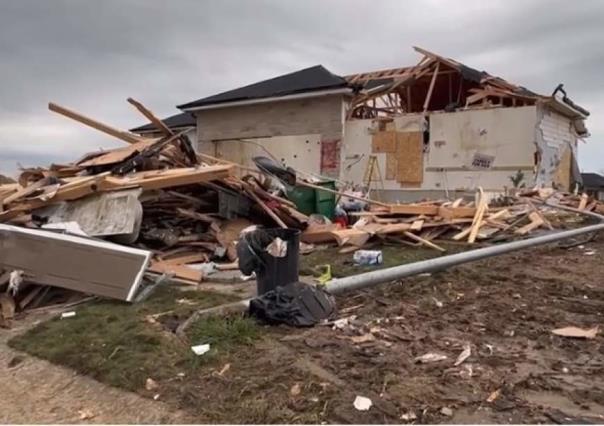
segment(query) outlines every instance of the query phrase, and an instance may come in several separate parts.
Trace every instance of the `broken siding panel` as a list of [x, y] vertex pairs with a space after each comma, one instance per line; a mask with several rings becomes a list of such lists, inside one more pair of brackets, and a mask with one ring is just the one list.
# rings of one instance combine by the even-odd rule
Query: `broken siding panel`
[[[551, 186], [564, 171], [558, 171], [560, 167], [565, 168], [566, 166], [563, 160], [566, 151], [569, 150], [571, 169], [573, 158], [576, 158], [576, 145], [577, 137], [570, 119], [545, 106], [540, 106], [538, 110], [539, 117], [536, 134], [537, 144], [540, 154], [540, 161], [536, 180], [536, 184], [542, 186]], [[570, 189], [570, 183], [571, 179], [569, 170], [568, 186], [563, 189]]]
[[96, 240], [51, 232], [17, 227], [8, 225], [0, 225], [0, 266], [5, 269], [19, 269], [34, 277], [35, 282], [127, 301], [132, 301], [151, 256], [151, 252]]

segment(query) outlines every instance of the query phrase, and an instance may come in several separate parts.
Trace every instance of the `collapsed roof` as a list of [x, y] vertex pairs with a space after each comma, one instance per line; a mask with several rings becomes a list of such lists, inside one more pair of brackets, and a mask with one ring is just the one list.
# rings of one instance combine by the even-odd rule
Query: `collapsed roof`
[[[483, 71], [476, 70], [452, 59], [446, 58], [415, 46], [414, 50], [423, 55], [417, 66], [397, 68], [349, 75], [345, 77], [349, 84], [356, 88], [357, 95], [352, 99], [348, 118], [372, 118], [397, 114], [444, 110], [454, 110], [458, 108], [534, 105], [539, 102], [548, 104], [563, 114], [573, 118], [586, 118], [589, 112], [572, 102], [560, 87], [550, 96], [541, 95]], [[555, 96], [559, 90], [565, 95], [561, 98]]]
[[477, 70], [452, 59], [441, 56], [418, 47], [413, 47], [423, 57], [415, 66], [396, 68], [349, 75], [342, 77], [332, 73], [320, 64], [315, 66], [180, 105], [180, 110], [191, 111], [288, 99], [304, 96], [316, 96], [329, 93], [340, 93], [351, 97], [346, 118], [377, 118], [410, 113], [425, 113], [429, 111], [451, 111], [461, 108], [507, 107], [543, 104], [574, 120], [579, 135], [588, 135], [582, 121], [590, 112], [570, 101], [560, 84], [550, 96], [539, 94], [483, 71]]

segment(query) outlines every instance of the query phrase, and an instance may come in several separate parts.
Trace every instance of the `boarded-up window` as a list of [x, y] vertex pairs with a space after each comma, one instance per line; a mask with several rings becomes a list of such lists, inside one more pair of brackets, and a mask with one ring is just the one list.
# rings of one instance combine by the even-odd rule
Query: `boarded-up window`
[[423, 179], [423, 141], [421, 132], [397, 132], [397, 181], [402, 184], [413, 184], [417, 185], [422, 183]]
[[397, 144], [397, 132], [393, 131], [379, 131], [373, 135], [372, 142], [372, 152], [377, 154], [378, 153], [392, 153], [396, 152]]

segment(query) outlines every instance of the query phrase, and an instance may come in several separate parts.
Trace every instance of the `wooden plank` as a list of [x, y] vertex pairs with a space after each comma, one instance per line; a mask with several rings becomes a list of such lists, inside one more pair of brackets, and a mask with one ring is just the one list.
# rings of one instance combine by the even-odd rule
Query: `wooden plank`
[[332, 233], [332, 231], [337, 231], [340, 227], [336, 224], [324, 224], [326, 225], [311, 224], [306, 230], [301, 233], [301, 241], [310, 244], [318, 244], [331, 242], [335, 242], [335, 237]]
[[143, 151], [148, 148], [156, 142], [155, 140], [147, 140], [143, 141], [135, 142], [126, 147], [110, 150], [96, 157], [78, 164], [80, 167], [88, 167], [115, 164], [126, 160]]
[[427, 111], [430, 103], [436, 80], [438, 75], [440, 64], [440, 62], [436, 62], [436, 67], [434, 73], [432, 77], [428, 91], [423, 105], [423, 109], [424, 115]]
[[587, 194], [585, 193], [584, 192], [581, 196], [579, 206], [578, 204], [578, 209], [580, 210], [584, 210], [587, 204], [589, 198]]
[[416, 231], [420, 231], [421, 230], [424, 223], [424, 220], [414, 220], [411, 225], [410, 230]]
[[349, 229], [342, 229], [331, 231], [339, 246], [347, 244], [359, 247], [363, 246], [369, 239], [372, 235], [370, 233], [357, 229], [351, 228]]
[[469, 235], [468, 240], [470, 244], [474, 243], [477, 236], [479, 230], [483, 223], [483, 217], [486, 212], [488, 208], [488, 203], [486, 198], [481, 188], [480, 191], [480, 197]]
[[163, 170], [157, 170], [137, 173], [123, 177], [107, 177], [100, 185], [102, 190], [109, 190], [122, 189], [126, 187], [140, 187], [146, 190], [159, 189], [193, 184], [206, 182], [214, 180], [227, 178], [230, 174], [233, 166], [229, 165], [215, 165], [195, 168], [178, 168]]
[[459, 218], [474, 217], [476, 212], [476, 208], [472, 207], [449, 207], [439, 206], [437, 215], [446, 219]]
[[402, 184], [421, 184], [423, 181], [423, 136], [421, 132], [397, 132], [397, 181]]
[[522, 235], [524, 235], [539, 227], [544, 224], [543, 220], [540, 215], [535, 212], [531, 212], [530, 214], [529, 212], [529, 218], [531, 221], [530, 223], [516, 230], [515, 229], [515, 234]]
[[423, 205], [401, 204], [388, 205], [390, 214], [395, 214], [424, 215], [434, 216], [438, 215], [439, 206], [433, 205]]
[[145, 107], [139, 102], [130, 97], [126, 100], [137, 109], [142, 114], [156, 127], [158, 131], [162, 132], [164, 135], [169, 136], [174, 135], [174, 133], [162, 120], [157, 117], [149, 110]]
[[398, 233], [410, 230], [411, 228], [411, 224], [405, 223], [400, 223], [396, 224], [389, 224], [381, 226], [379, 230], [375, 234], [381, 235], [385, 235], [394, 233]]
[[136, 143], [147, 139], [128, 132], [117, 129], [73, 111], [52, 102], [48, 104], [49, 110], [58, 113], [81, 123], [126, 142], [131, 143]]
[[406, 231], [403, 231], [404, 235], [411, 239], [417, 241], [421, 244], [439, 251], [441, 252], [445, 252], [446, 250], [440, 246], [437, 245], [414, 234], [410, 232]]
[[253, 190], [248, 187], [246, 191], [252, 198], [281, 228], [287, 229], [288, 227], [282, 220], [282, 219], [277, 216], [275, 212], [268, 207], [254, 192]]
[[183, 265], [178, 265], [164, 261], [153, 261], [148, 269], [150, 271], [162, 274], [169, 274], [173, 275], [178, 278], [187, 280], [198, 283], [202, 281], [203, 277], [202, 272]]
[[163, 262], [178, 265], [188, 264], [193, 263], [202, 263], [208, 261], [208, 255], [205, 253], [196, 253], [192, 254], [186, 254], [174, 257], [168, 258], [163, 258]]

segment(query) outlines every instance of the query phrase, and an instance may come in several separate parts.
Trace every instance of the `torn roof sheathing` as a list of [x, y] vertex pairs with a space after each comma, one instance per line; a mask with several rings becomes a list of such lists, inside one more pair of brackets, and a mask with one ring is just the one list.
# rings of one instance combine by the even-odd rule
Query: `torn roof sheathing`
[[[413, 48], [424, 57], [415, 67], [404, 67], [367, 72], [345, 76], [346, 80], [357, 89], [357, 95], [353, 100], [348, 117], [365, 118], [404, 113], [440, 110], [449, 110], [476, 105], [485, 107], [494, 106], [519, 106], [540, 103], [546, 104], [561, 113], [572, 118], [586, 118], [590, 113], [572, 102], [565, 96], [561, 99], [554, 96], [544, 96], [485, 72], [477, 70], [452, 59], [441, 56], [420, 48]], [[380, 106], [375, 100], [382, 100]]]

